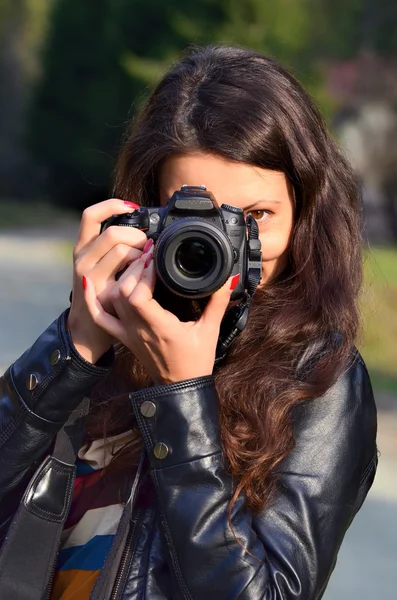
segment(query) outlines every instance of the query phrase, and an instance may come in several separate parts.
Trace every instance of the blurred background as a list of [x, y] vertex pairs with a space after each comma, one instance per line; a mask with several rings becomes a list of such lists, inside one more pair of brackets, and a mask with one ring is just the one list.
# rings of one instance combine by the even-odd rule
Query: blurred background
[[0, 373], [15, 359], [68, 303], [71, 275], [71, 252], [82, 208], [108, 197], [115, 161], [128, 120], [133, 116], [158, 78], [188, 45], [227, 42], [249, 46], [278, 59], [294, 73], [315, 98], [335, 135], [354, 167], [362, 189], [366, 222], [365, 283], [361, 302], [363, 325], [359, 346], [371, 374], [379, 410], [379, 433], [380, 465], [375, 484], [365, 504], [345, 538], [325, 600], [395, 600], [397, 596], [397, 130], [397, 1], [389, 0], [193, 0], [30, 0], [0, 0], [0, 281]]

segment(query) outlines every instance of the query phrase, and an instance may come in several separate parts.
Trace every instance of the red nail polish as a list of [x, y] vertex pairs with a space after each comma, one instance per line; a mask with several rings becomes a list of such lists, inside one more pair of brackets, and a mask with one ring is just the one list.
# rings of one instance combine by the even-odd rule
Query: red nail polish
[[150, 264], [153, 258], [153, 253], [150, 253], [147, 257], [145, 262], [144, 269], [148, 268], [148, 267]]
[[82, 280], [83, 289], [86, 290], [87, 286], [87, 280], [85, 276], [84, 277], [83, 275]]
[[234, 290], [237, 286], [240, 278], [240, 274], [238, 274], [234, 276], [231, 281], [230, 290]]
[[140, 207], [139, 205], [133, 202], [125, 200], [124, 203], [124, 204], [130, 208], [134, 209], [135, 210], [139, 209]]
[[144, 248], [143, 249], [143, 254], [145, 254], [149, 251], [153, 244], [153, 239], [151, 238], [149, 238], [145, 244]]

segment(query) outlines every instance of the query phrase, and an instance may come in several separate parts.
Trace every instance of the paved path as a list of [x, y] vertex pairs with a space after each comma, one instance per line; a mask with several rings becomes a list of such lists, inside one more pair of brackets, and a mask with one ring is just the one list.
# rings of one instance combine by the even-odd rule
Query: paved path
[[[62, 231], [58, 231], [56, 239], [46, 232], [0, 235], [0, 373], [27, 348], [52, 320], [67, 306], [70, 288], [71, 272], [64, 245], [75, 235], [75, 228], [69, 227]], [[397, 600], [397, 409], [380, 410], [379, 419], [379, 447], [382, 454], [375, 483], [362, 509], [347, 534], [340, 552], [338, 563], [324, 598], [326, 600]], [[393, 406], [393, 402], [381, 402], [381, 406]]]
[[71, 287], [71, 272], [67, 252], [67, 245], [70, 241], [71, 230], [67, 228], [60, 240], [52, 237], [45, 232], [33, 234], [0, 234], [0, 372], [26, 348], [62, 310], [69, 305], [68, 299]]

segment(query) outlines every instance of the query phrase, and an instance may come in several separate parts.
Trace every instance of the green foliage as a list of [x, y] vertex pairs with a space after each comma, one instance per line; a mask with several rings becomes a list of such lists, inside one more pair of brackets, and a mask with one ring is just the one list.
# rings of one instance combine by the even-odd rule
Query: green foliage
[[311, 21], [306, 0], [280, 0], [276, 2], [264, 2], [260, 0], [248, 0], [248, 2], [241, 2], [237, 0], [228, 0], [225, 4], [228, 8], [228, 18], [223, 28], [222, 37], [226, 42], [237, 43], [255, 48], [258, 51], [274, 55], [279, 60], [292, 66], [300, 63], [301, 54], [305, 49], [310, 35]]
[[[84, 0], [59, 0], [54, 9], [51, 32], [44, 57], [44, 76], [37, 90], [36, 100], [31, 113], [30, 146], [37, 160], [48, 169], [51, 196], [70, 204], [85, 204], [106, 195], [110, 176], [132, 102], [140, 98], [146, 89], [191, 40], [191, 32], [184, 31], [178, 18], [184, 4], [180, 1], [165, 3], [159, 0]], [[220, 17], [218, 4], [211, 0], [189, 4], [187, 16], [203, 31], [203, 38], [207, 38], [206, 22], [215, 24]]]
[[317, 56], [321, 59], [348, 59], [364, 51], [370, 51], [387, 56], [395, 56], [397, 51], [397, 37], [396, 33], [397, 19], [397, 3], [393, 0], [331, 0], [308, 0], [311, 5], [310, 9], [313, 24], [311, 44], [312, 56]]
[[[48, 21], [48, 17], [53, 1], [54, 0], [1, 0], [0, 5], [0, 45], [3, 40], [9, 41], [10, 33], [14, 42], [17, 46], [23, 67], [23, 75], [30, 77], [34, 76], [38, 70], [38, 58], [40, 45], [46, 33]], [[7, 83], [3, 81], [3, 86]]]
[[[105, 195], [127, 117], [136, 110], [148, 89], [188, 45], [227, 42], [247, 45], [278, 56], [286, 62], [302, 50], [309, 25], [308, 11], [302, 11], [303, 0], [282, 0], [279, 5], [275, 3], [264, 3], [259, 0], [200, 0], [190, 3], [174, 0], [166, 2], [160, 0], [57, 0], [52, 15], [52, 29], [48, 39], [43, 64], [44, 75], [37, 90], [36, 100], [31, 114], [30, 145], [36, 159], [47, 168], [51, 195], [63, 202], [82, 205]], [[285, 10], [293, 15], [295, 28], [284, 17]], [[298, 60], [290, 60], [291, 65], [300, 65]]]
[[116, 146], [129, 106], [124, 91], [129, 82], [119, 65], [121, 46], [118, 35], [117, 11], [110, 9], [110, 3], [103, 0], [68, 1], [60, 0], [55, 6], [52, 19], [53, 24], [43, 61], [44, 76], [39, 86], [31, 115], [30, 143], [35, 156], [49, 169], [51, 194], [63, 201], [74, 205], [74, 198], [83, 192], [84, 187], [92, 185], [94, 195], [97, 189], [106, 188], [111, 164], [107, 156]]
[[[30, 147], [36, 160], [47, 172], [51, 195], [65, 203], [83, 205], [106, 195], [113, 167], [127, 119], [135, 113], [148, 91], [173, 61], [177, 60], [187, 46], [222, 42], [248, 46], [277, 58], [293, 71], [319, 103], [325, 114], [332, 114], [333, 107], [324, 90], [322, 67], [324, 59], [350, 57], [365, 43], [386, 52], [396, 51], [396, 36], [390, 35], [387, 41], [373, 25], [383, 9], [382, 26], [391, 33], [397, 19], [395, 1], [378, 0], [379, 11], [367, 0], [278, 0], [274, 2], [259, 0], [167, 0], [52, 0], [53, 6], [50, 32], [43, 57], [43, 72], [30, 115]], [[47, 0], [17, 0], [27, 6], [44, 5]]]
[[397, 389], [396, 368], [397, 346], [397, 248], [381, 249], [372, 249], [367, 253], [365, 263], [365, 284], [362, 297], [362, 337], [360, 349], [377, 386], [393, 391], [393, 385]]

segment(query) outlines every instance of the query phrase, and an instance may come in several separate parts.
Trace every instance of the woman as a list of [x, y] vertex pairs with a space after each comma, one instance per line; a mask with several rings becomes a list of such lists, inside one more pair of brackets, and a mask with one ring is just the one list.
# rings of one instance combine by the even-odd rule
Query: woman
[[[86, 209], [74, 253], [74, 280], [71, 306], [6, 373], [2, 379], [0, 479], [2, 536], [7, 535], [21, 497], [35, 469], [54, 446], [54, 436], [86, 395], [92, 397], [71, 508], [63, 533], [55, 577], [49, 577], [53, 598], [188, 599], [318, 599], [323, 595], [345, 533], [372, 484], [376, 468], [376, 412], [368, 374], [354, 344], [358, 328], [357, 298], [361, 281], [360, 203], [351, 170], [330, 138], [315, 106], [296, 80], [276, 62], [248, 50], [213, 46], [189, 55], [164, 76], [134, 124], [122, 150], [115, 177], [114, 198]], [[162, 290], [154, 297], [153, 245], [142, 230], [112, 226], [100, 235], [100, 224], [111, 216], [133, 211], [139, 205], [163, 205], [183, 185], [205, 185], [217, 202], [239, 207], [257, 221], [262, 248], [262, 281], [253, 298], [247, 326], [214, 369], [220, 324], [239, 277], [233, 277], [206, 301], [188, 302]], [[60, 499], [56, 477], [47, 464], [46, 474], [24, 499], [26, 507], [34, 496], [49, 513]]]

